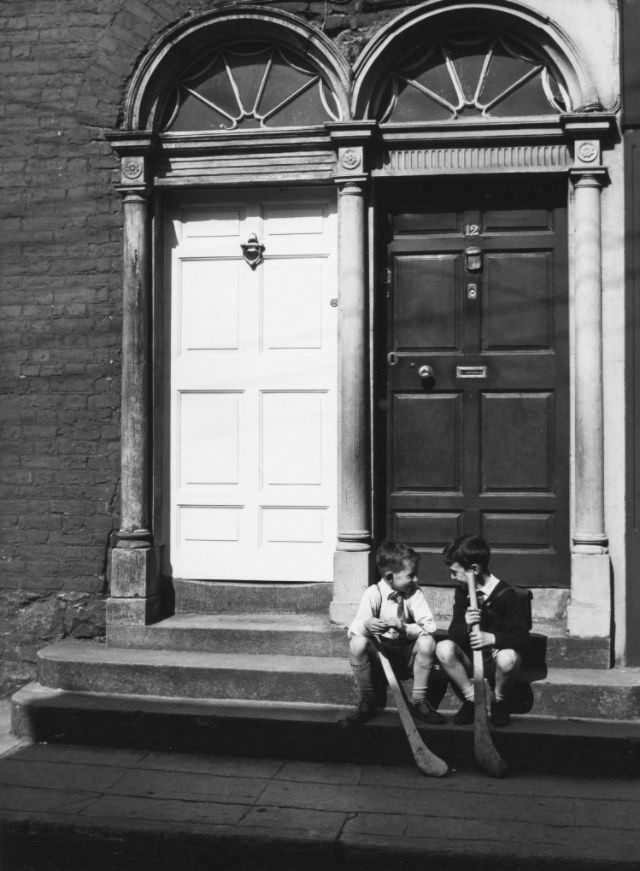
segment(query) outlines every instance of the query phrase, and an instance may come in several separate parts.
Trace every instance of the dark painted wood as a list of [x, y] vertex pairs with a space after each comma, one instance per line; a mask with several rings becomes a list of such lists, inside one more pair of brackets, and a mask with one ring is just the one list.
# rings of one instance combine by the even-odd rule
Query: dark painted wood
[[621, 7], [622, 26], [621, 31], [622, 50], [623, 120], [624, 125], [636, 126], [640, 125], [640, 54], [638, 50], [638, 36], [640, 32], [640, 3], [636, 0], [622, 0]]
[[[386, 496], [382, 534], [409, 542], [422, 553], [421, 580], [429, 584], [447, 581], [440, 554], [444, 545], [457, 534], [483, 534], [493, 546], [493, 571], [516, 583], [531, 586], [566, 586], [569, 582], [569, 405], [565, 187], [512, 179], [507, 188], [497, 178], [478, 185], [448, 181], [413, 188], [387, 204], [389, 217], [387, 253], [391, 282], [387, 285], [385, 341], [381, 342], [378, 387], [379, 424], [386, 434], [386, 445], [378, 445], [377, 456], [387, 458], [379, 470]], [[435, 370], [435, 387], [431, 390], [419, 373], [424, 364]], [[480, 249], [481, 270], [473, 272], [478, 253], [470, 249]]]
[[626, 648], [626, 662], [630, 665], [640, 665], [640, 575], [638, 568], [640, 561], [640, 453], [638, 443], [640, 428], [640, 403], [637, 398], [640, 387], [640, 308], [637, 300], [640, 290], [640, 128], [640, 54], [637, 49], [637, 36], [640, 31], [640, 3], [636, 0], [624, 0], [621, 4], [622, 25], [621, 29], [622, 51], [623, 117], [625, 149], [626, 235], [626, 280], [627, 366], [626, 370], [627, 506]]
[[640, 431], [640, 402], [638, 396], [640, 381], [640, 308], [638, 301], [640, 290], [640, 129], [625, 132], [625, 153], [627, 204], [626, 238], [627, 268], [626, 288], [627, 304], [626, 316], [627, 330], [626, 409], [627, 457], [627, 527], [626, 531], [627, 549], [626, 607], [626, 662], [630, 665], [640, 665], [640, 454], [638, 442]]

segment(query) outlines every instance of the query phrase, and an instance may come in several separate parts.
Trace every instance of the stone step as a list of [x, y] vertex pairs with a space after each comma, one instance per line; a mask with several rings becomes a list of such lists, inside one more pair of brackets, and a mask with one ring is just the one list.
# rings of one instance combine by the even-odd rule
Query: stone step
[[[109, 628], [108, 639], [109, 646], [175, 650], [190, 650], [197, 652], [276, 654], [302, 656], [348, 656], [346, 629], [330, 623], [327, 615], [318, 612], [304, 613], [279, 613], [259, 612], [255, 614], [229, 612], [220, 614], [180, 613], [148, 626], [117, 623]], [[546, 635], [546, 661], [547, 667], [574, 667], [609, 668], [608, 643], [598, 644], [598, 639], [571, 638], [565, 635]], [[443, 622], [439, 630], [444, 633], [447, 624]]]
[[269, 654], [223, 653], [109, 647], [91, 642], [63, 641], [38, 651], [38, 676], [43, 685], [75, 691], [89, 691], [109, 693], [134, 693], [169, 697], [186, 696], [197, 698], [233, 698], [263, 700], [300, 701], [308, 703], [349, 704], [352, 698], [351, 670], [345, 657], [290, 656]]
[[319, 612], [328, 613], [332, 595], [332, 583], [266, 583], [205, 581], [173, 579], [173, 587], [176, 613], [244, 613], [254, 614], [264, 612], [299, 613]]
[[[188, 696], [194, 698], [250, 700], [342, 705], [352, 704], [354, 699], [353, 683], [348, 661], [344, 657], [205, 652], [112, 647], [97, 643], [71, 640], [51, 645], [39, 651], [38, 679], [45, 686], [76, 692], [129, 693], [169, 697]], [[546, 678], [533, 683], [535, 714], [539, 716], [599, 718], [613, 720], [640, 719], [640, 669], [609, 669], [549, 668]]]
[[[164, 698], [147, 694], [115, 694], [73, 692], [32, 683], [18, 691], [12, 699], [12, 725], [14, 733], [24, 739], [39, 742], [142, 748], [146, 751], [169, 751], [220, 755], [235, 755], [378, 765], [413, 765], [412, 757], [395, 711], [387, 709], [362, 727], [344, 727], [342, 720], [348, 708], [337, 705], [190, 698], [186, 697]], [[640, 775], [640, 722], [620, 722], [532, 717], [514, 717], [508, 728], [493, 731], [494, 743], [509, 765], [510, 775], [530, 773], [631, 779]], [[439, 726], [417, 725], [427, 745], [449, 763], [451, 770], [474, 770], [472, 726], [457, 727], [449, 723]]]
[[320, 613], [265, 613], [252, 615], [234, 613], [216, 614], [196, 614], [180, 613], [154, 624], [142, 627], [123, 624], [116, 625], [110, 629], [108, 640], [110, 646], [223, 653], [266, 654], [302, 656], [348, 657], [348, 643], [345, 629], [331, 624], [328, 618]]

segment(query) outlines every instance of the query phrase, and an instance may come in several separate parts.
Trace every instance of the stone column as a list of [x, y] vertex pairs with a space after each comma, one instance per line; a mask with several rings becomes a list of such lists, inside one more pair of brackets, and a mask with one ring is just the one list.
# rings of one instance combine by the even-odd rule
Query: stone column
[[128, 155], [122, 158], [123, 230], [122, 368], [121, 415], [121, 520], [116, 543], [111, 556], [110, 598], [107, 604], [107, 636], [115, 634], [115, 624], [124, 623], [146, 624], [156, 617], [159, 608], [156, 571], [151, 529], [151, 265], [150, 215], [147, 189], [144, 183], [145, 157]]
[[[350, 620], [369, 581], [369, 566], [371, 545], [369, 369], [368, 307], [366, 237], [365, 177], [338, 178], [339, 295], [338, 311], [339, 377], [338, 531], [337, 546], [334, 559], [334, 587], [329, 617], [336, 623], [345, 624]], [[362, 169], [361, 148], [340, 149], [340, 163], [345, 169]]]
[[[610, 633], [611, 609], [609, 556], [604, 517], [604, 422], [603, 415], [601, 221], [600, 193], [604, 178], [604, 169], [573, 169], [572, 176], [575, 188], [574, 207], [575, 347], [575, 472], [574, 526], [572, 534], [572, 581], [568, 620], [569, 634], [585, 637], [607, 637]], [[591, 162], [600, 153], [596, 143], [582, 143], [576, 151]]]

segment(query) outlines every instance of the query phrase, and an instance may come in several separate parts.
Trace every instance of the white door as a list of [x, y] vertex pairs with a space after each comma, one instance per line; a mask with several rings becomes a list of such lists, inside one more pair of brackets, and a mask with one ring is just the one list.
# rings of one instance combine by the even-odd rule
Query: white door
[[[216, 205], [182, 204], [170, 221], [172, 253], [171, 324], [171, 563], [174, 577], [204, 579], [331, 581], [336, 532], [337, 448], [337, 386], [336, 228], [334, 200], [328, 194], [280, 192], [279, 196], [238, 195], [238, 200], [216, 198]], [[245, 261], [241, 247], [253, 232], [264, 247], [264, 262], [253, 268]]]

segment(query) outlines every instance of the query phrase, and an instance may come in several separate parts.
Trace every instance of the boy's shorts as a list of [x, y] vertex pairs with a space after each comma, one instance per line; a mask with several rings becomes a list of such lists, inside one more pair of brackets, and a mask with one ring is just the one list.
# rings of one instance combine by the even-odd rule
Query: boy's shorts
[[379, 637], [380, 646], [382, 651], [389, 660], [395, 673], [399, 680], [406, 680], [412, 677], [413, 673], [413, 664], [415, 657], [415, 639], [410, 640], [400, 639], [396, 640], [383, 637]]
[[[495, 682], [496, 659], [500, 651], [500, 649], [493, 647], [487, 647], [482, 649], [483, 658], [484, 676], [489, 682], [492, 687]], [[472, 649], [470, 648], [462, 648], [463, 651], [467, 656], [471, 661], [473, 653]]]

